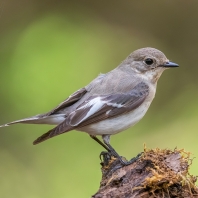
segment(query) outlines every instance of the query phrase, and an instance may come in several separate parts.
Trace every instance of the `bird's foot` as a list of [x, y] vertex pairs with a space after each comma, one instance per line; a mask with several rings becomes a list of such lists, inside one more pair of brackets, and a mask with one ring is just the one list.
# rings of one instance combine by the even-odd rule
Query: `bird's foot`
[[129, 161], [128, 160], [126, 165], [128, 165], [132, 164], [138, 160], [143, 153], [144, 152], [142, 152], [137, 155], [137, 156], [133, 158]]
[[123, 166], [127, 166], [131, 164], [132, 164], [137, 161], [142, 154], [143, 153], [138, 154], [137, 156], [133, 158], [129, 161], [127, 161], [124, 157], [120, 156], [119, 157], [119, 158], [112, 153], [111, 152], [107, 152], [103, 151], [104, 152], [101, 152], [100, 156], [102, 168], [102, 170], [106, 172], [107, 175], [110, 171], [111, 173], [113, 172], [120, 168], [125, 167]]
[[[120, 162], [122, 165], [123, 166], [127, 166], [132, 164], [137, 161], [142, 154], [142, 152], [140, 153], [135, 157], [133, 158], [129, 161], [128, 161], [124, 158], [122, 156], [118, 156], [120, 157], [118, 158]], [[123, 160], [124, 159], [126, 160]]]
[[111, 152], [103, 151], [101, 152], [99, 157], [100, 157], [102, 167], [107, 167], [112, 164], [112, 162], [116, 160], [117, 159]]
[[113, 159], [118, 159], [123, 166], [125, 166], [129, 165], [133, 163], [140, 157], [142, 153], [140, 153], [135, 157], [133, 158], [129, 161], [125, 160], [127, 159], [123, 157], [118, 155], [115, 151], [114, 153], [114, 149], [111, 153], [111, 151], [109, 152], [104, 152], [106, 151], [101, 152], [100, 156], [100, 160], [103, 155], [103, 161], [105, 164], [109, 164], [109, 162], [112, 158], [113, 157], [115, 158]]

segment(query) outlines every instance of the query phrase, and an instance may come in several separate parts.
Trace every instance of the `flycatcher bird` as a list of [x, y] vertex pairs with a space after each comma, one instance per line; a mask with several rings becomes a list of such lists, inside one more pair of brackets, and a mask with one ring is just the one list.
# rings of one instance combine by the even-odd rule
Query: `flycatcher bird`
[[[45, 124], [58, 125], [38, 138], [32, 143], [35, 145], [58, 135], [74, 130], [88, 133], [91, 137], [121, 161], [121, 163], [127, 165], [128, 163], [122, 160], [122, 159], [110, 144], [110, 136], [118, 133], [136, 124], [146, 113], [155, 95], [157, 82], [164, 70], [171, 68], [177, 67], [180, 65], [169, 61], [161, 51], [148, 47], [134, 51], [116, 68], [105, 74], [101, 74], [85, 87], [78, 90], [71, 95], [56, 107], [50, 111], [46, 113], [23, 119], [11, 122], [1, 126], [3, 127], [18, 123], [31, 124]], [[96, 137], [97, 135], [102, 136], [103, 142]]]

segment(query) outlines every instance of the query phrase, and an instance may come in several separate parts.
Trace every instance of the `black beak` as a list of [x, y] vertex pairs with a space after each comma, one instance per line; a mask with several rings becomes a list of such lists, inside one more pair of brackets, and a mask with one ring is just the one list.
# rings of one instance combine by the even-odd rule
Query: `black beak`
[[170, 68], [179, 67], [179, 65], [175, 63], [169, 61], [169, 62], [164, 63], [166, 64], [161, 65], [161, 67]]

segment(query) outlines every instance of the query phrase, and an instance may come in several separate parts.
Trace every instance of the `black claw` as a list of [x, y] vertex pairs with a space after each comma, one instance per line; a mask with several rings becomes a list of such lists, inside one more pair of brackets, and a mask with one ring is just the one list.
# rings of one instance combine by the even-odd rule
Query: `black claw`
[[133, 158], [129, 161], [125, 161], [124, 159], [126, 159], [120, 156], [118, 158], [117, 156], [115, 157], [114, 153], [110, 152], [106, 152], [104, 151], [102, 152], [101, 152], [100, 156], [102, 168], [103, 175], [107, 175], [111, 174], [117, 170], [125, 166], [132, 164], [137, 161], [142, 154], [143, 153], [138, 154], [137, 156]]
[[100, 156], [99, 156], [101, 161], [101, 165], [103, 166], [107, 166], [112, 158], [112, 154], [111, 153], [106, 151], [102, 151], [100, 154]]
[[102, 153], [101, 151], [100, 157], [99, 155], [101, 162], [102, 160], [101, 164], [102, 166], [106, 166], [109, 165], [109, 164], [112, 159], [113, 156], [118, 161], [119, 161], [120, 166], [127, 166], [131, 164], [132, 164], [137, 161], [142, 154], [143, 153], [139, 153], [136, 157], [133, 158], [129, 161], [123, 160], [125, 159], [121, 156], [115, 156], [114, 153], [110, 152], [107, 152], [103, 151]]
[[136, 157], [133, 158], [129, 161], [123, 162], [126, 164], [124, 165], [128, 165], [132, 164], [137, 161], [142, 154], [144, 152], [139, 153]]

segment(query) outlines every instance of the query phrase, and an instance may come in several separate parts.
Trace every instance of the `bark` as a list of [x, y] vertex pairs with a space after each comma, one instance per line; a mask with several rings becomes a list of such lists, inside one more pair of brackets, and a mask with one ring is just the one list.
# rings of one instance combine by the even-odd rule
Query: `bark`
[[178, 150], [176, 149], [173, 151], [165, 149], [165, 150], [158, 149], [152, 150], [145, 149], [143, 153], [137, 158], [135, 162], [127, 166], [123, 166], [119, 161], [108, 153], [102, 153], [103, 158], [102, 167], [102, 179], [100, 183], [100, 187], [98, 191], [92, 198], [149, 198], [185, 198], [198, 197], [198, 189], [195, 184], [197, 177], [193, 176], [189, 174], [189, 167], [193, 161], [190, 158], [190, 154], [182, 150]]

